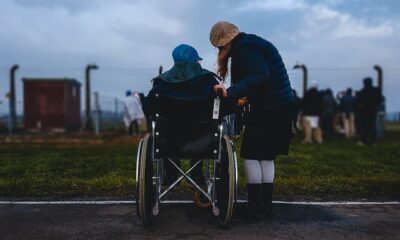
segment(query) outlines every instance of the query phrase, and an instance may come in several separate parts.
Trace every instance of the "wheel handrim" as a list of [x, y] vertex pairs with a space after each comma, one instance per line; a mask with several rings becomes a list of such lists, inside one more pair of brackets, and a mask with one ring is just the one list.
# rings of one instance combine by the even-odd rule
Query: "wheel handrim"
[[[226, 192], [227, 196], [227, 198], [225, 198], [226, 202], [226, 206], [223, 210], [218, 218], [220, 223], [225, 226], [229, 224], [233, 213], [233, 210], [236, 197], [236, 172], [235, 170], [236, 166], [234, 155], [233, 146], [232, 146], [228, 137], [224, 136], [224, 138], [223, 143], [227, 153], [228, 167], [228, 175], [229, 173], [228, 182], [228, 191]], [[219, 193], [222, 191], [218, 191], [218, 195], [222, 195]]]

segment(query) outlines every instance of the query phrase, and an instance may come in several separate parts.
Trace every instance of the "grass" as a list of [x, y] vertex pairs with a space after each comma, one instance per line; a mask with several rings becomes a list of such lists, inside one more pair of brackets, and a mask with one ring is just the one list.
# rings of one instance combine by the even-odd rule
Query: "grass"
[[49, 196], [54, 197], [87, 196], [116, 196], [121, 197], [131, 195], [134, 183], [134, 162], [136, 151], [136, 146], [128, 145], [110, 145], [88, 146], [82, 147], [70, 146], [66, 147], [54, 144], [44, 146], [40, 145], [30, 145], [0, 146], [0, 196], [15, 197], [44, 197]]
[[400, 199], [400, 160], [400, 133], [391, 133], [375, 147], [371, 146], [365, 146], [361, 147], [356, 145], [356, 141], [341, 138], [319, 145], [304, 145], [296, 141], [292, 145], [290, 153], [288, 157], [280, 157], [276, 165], [276, 181], [277, 191], [282, 198], [295, 199], [299, 198], [328, 199]]
[[[109, 197], [128, 198], [133, 197], [135, 184], [134, 180], [135, 172], [136, 144], [119, 142], [115, 143], [110, 142], [105, 144], [90, 146], [50, 144], [1, 144], [0, 149], [0, 194], [1, 198], [40, 197], [60, 198], [67, 197]], [[276, 176], [275, 193], [276, 199], [287, 199], [294, 200], [307, 199], [318, 200], [375, 199], [400, 199], [400, 131], [386, 133], [386, 137], [376, 147], [368, 146], [360, 147], [356, 145], [356, 141], [344, 139], [339, 136], [332, 140], [319, 145], [302, 145], [299, 139], [294, 139], [288, 157], [279, 157], [276, 163]], [[239, 159], [240, 174], [239, 179], [240, 193], [245, 191], [245, 178], [243, 174], [243, 161]], [[236, 141], [236, 146], [238, 151], [240, 142]]]

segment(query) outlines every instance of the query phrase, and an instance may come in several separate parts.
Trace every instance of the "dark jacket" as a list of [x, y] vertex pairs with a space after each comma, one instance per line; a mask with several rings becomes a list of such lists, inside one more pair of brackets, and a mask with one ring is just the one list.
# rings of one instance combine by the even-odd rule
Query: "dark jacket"
[[[214, 85], [219, 84], [219, 83], [215, 74], [207, 70], [201, 68], [200, 64], [196, 62], [178, 62], [168, 71], [153, 79], [153, 87], [145, 99], [143, 105], [144, 113], [148, 116], [152, 114], [157, 106], [155, 106], [156, 98], [156, 94], [176, 98], [191, 100], [209, 99], [216, 97], [213, 89]], [[224, 104], [226, 107], [227, 103]]]
[[337, 109], [337, 103], [335, 99], [332, 95], [332, 94], [325, 93], [323, 97], [322, 98], [322, 103], [321, 108], [322, 114], [323, 116], [327, 116], [334, 115]]
[[383, 97], [379, 89], [371, 86], [366, 86], [359, 92], [358, 97], [358, 104], [359, 110], [361, 114], [370, 114], [372, 115], [377, 113], [379, 105], [383, 102]]
[[321, 109], [322, 99], [320, 94], [316, 88], [310, 88], [306, 93], [303, 99], [302, 105], [302, 109], [303, 115], [308, 116], [317, 116], [321, 115]]
[[283, 107], [288, 107], [293, 100], [293, 96], [288, 75], [282, 59], [278, 51], [272, 43], [255, 35], [251, 34], [240, 33], [233, 41], [231, 52], [231, 78], [233, 85], [228, 90], [228, 94], [229, 98], [237, 99], [247, 97], [252, 109], [268, 110]]
[[346, 113], [353, 113], [355, 112], [356, 102], [355, 98], [351, 95], [347, 95], [347, 94], [341, 98], [340, 101], [340, 106], [341, 112]]

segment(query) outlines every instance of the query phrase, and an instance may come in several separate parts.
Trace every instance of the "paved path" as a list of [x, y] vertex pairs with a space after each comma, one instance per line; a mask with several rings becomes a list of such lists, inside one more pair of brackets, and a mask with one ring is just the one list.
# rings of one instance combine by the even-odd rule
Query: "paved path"
[[268, 222], [248, 223], [243, 216], [244, 205], [238, 205], [236, 215], [229, 230], [220, 229], [214, 218], [210, 217], [209, 212], [196, 209], [192, 204], [168, 205], [163, 205], [153, 227], [147, 229], [143, 228], [136, 216], [136, 209], [134, 205], [128, 204], [124, 205], [0, 205], [0, 240], [23, 239], [36, 239], [40, 240], [53, 239], [158, 239], [295, 239], [400, 239], [400, 205], [348, 206], [318, 206], [275, 204], [275, 220]]

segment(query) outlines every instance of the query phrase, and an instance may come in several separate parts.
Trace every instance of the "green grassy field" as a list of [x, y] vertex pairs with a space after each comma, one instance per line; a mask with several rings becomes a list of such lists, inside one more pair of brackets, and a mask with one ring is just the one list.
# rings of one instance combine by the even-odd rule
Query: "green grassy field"
[[[81, 146], [70, 144], [66, 145], [54, 144], [1, 144], [0, 149], [0, 198], [39, 197], [59, 198], [70, 197], [107, 197], [130, 198], [134, 196], [134, 187], [136, 144], [118, 143], [105, 143], [107, 144]], [[382, 199], [400, 199], [400, 131], [386, 133], [386, 138], [375, 147], [369, 146], [360, 147], [356, 145], [356, 140], [349, 140], [339, 137], [319, 145], [302, 145], [299, 139], [293, 139], [289, 156], [279, 158], [276, 162], [276, 176], [275, 193], [276, 199], [300, 200], [305, 199], [315, 200]], [[245, 179], [243, 175], [243, 162], [239, 158], [240, 176], [239, 180], [241, 193], [245, 190]], [[238, 141], [236, 150], [240, 149]]]

